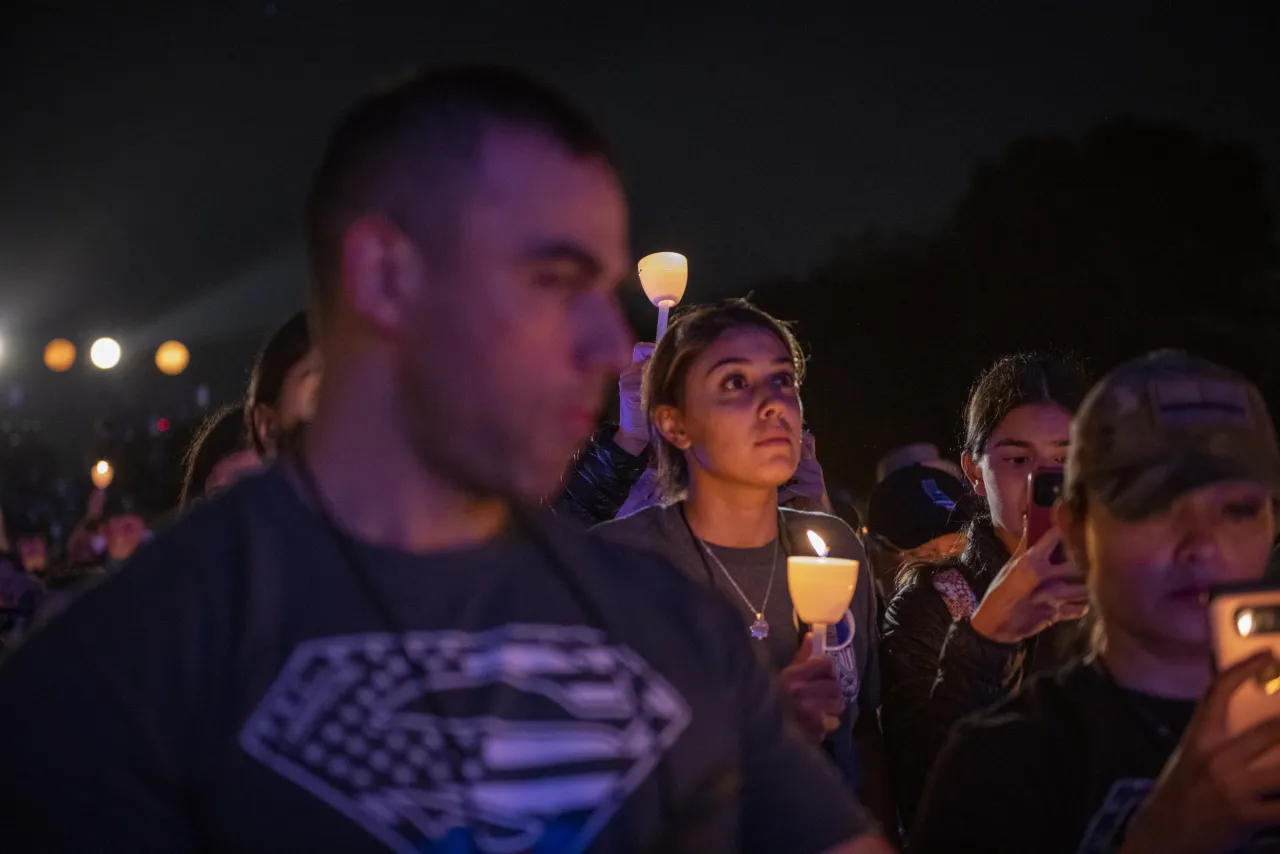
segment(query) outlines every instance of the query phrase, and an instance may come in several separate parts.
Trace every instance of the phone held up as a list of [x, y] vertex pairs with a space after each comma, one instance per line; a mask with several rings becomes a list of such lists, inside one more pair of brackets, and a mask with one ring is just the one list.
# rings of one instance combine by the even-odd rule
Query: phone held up
[[[1061, 494], [1064, 477], [1062, 468], [1039, 468], [1029, 476], [1029, 497], [1026, 515], [1026, 543], [1029, 548], [1040, 540], [1053, 526], [1052, 511]], [[1056, 552], [1054, 562], [1058, 562]]]
[[[1229, 735], [1237, 735], [1266, 720], [1280, 717], [1280, 585], [1272, 583], [1214, 587], [1209, 596], [1209, 623], [1216, 668], [1221, 671], [1261, 651], [1270, 651], [1273, 661], [1261, 675], [1240, 687], [1228, 702], [1227, 723]], [[1280, 766], [1280, 744], [1255, 759], [1255, 765]]]

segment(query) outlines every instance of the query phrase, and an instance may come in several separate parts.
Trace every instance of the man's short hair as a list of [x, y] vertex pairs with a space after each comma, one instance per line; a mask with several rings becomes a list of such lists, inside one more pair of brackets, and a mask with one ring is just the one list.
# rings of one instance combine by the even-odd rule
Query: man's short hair
[[603, 134], [587, 115], [550, 87], [516, 70], [484, 67], [454, 67], [423, 72], [373, 93], [350, 111], [334, 130], [312, 180], [306, 211], [306, 236], [317, 306], [324, 313], [329, 306], [338, 280], [342, 235], [355, 219], [372, 212], [385, 216], [407, 232], [427, 253], [448, 247], [452, 234], [453, 202], [463, 181], [470, 173], [487, 132], [498, 126], [541, 132], [577, 156], [598, 156], [616, 168], [616, 161]]

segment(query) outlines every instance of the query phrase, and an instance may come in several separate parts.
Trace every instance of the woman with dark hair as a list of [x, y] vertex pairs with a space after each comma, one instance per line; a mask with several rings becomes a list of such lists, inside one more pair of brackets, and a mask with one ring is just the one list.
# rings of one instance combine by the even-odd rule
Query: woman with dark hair
[[211, 497], [244, 475], [261, 468], [261, 459], [252, 444], [245, 428], [243, 408], [238, 406], [225, 406], [211, 414], [201, 426], [194, 437], [184, 459], [185, 474], [179, 504], [184, 507], [197, 499]]
[[319, 349], [313, 348], [307, 312], [301, 312], [291, 318], [272, 335], [258, 356], [251, 375], [244, 412], [245, 422], [251, 440], [259, 455], [265, 459], [274, 459], [282, 442], [288, 442], [301, 426], [310, 422], [314, 414], [316, 396], [321, 376]]
[[962, 717], [992, 705], [1012, 692], [1026, 674], [1057, 666], [1075, 653], [1075, 624], [1055, 630], [1050, 626], [1082, 616], [1088, 606], [1077, 570], [1069, 561], [1053, 562], [1061, 536], [1054, 530], [1029, 547], [1023, 540], [1029, 476], [1039, 467], [1062, 464], [1069, 441], [1071, 420], [1088, 387], [1082, 371], [1073, 363], [1039, 354], [1020, 354], [1002, 358], [980, 376], [966, 405], [962, 466], [978, 504], [965, 531], [968, 543], [961, 554], [904, 568], [885, 614], [881, 650], [884, 686], [882, 718], [895, 794], [903, 825], [909, 828], [929, 772], [952, 727]]
[[799, 392], [805, 369], [803, 354], [789, 327], [744, 300], [697, 307], [676, 318], [651, 357], [644, 379], [644, 407], [649, 419], [658, 476], [668, 504], [651, 507], [593, 529], [606, 540], [659, 552], [698, 581], [716, 588], [742, 613], [742, 630], [758, 640], [760, 653], [779, 674], [799, 726], [817, 743], [823, 743], [852, 785], [871, 783], [866, 801], [873, 804], [886, 788], [860, 767], [854, 738], [872, 747], [868, 762], [878, 759], [876, 626], [873, 586], [860, 579], [850, 613], [828, 633], [828, 658], [813, 659], [792, 606], [787, 581], [787, 555], [814, 553], [806, 532], [813, 531], [824, 539], [835, 556], [866, 560], [852, 529], [835, 516], [779, 508], [779, 488], [793, 478], [802, 458], [802, 409]]

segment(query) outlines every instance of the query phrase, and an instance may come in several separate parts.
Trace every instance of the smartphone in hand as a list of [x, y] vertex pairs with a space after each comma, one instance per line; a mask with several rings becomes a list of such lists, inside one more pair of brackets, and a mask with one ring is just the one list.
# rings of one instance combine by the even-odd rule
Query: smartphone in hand
[[1064, 476], [1062, 468], [1041, 468], [1032, 473], [1029, 478], [1028, 507], [1027, 505], [1025, 528], [1027, 547], [1032, 546], [1053, 527], [1052, 511], [1061, 494]]
[[[1209, 595], [1209, 624], [1216, 668], [1221, 671], [1263, 650], [1271, 652], [1273, 662], [1259, 677], [1244, 684], [1229, 700], [1227, 718], [1229, 735], [1237, 735], [1266, 720], [1280, 717], [1280, 585], [1271, 583], [1215, 587]], [[1280, 744], [1256, 759], [1255, 765], [1280, 766]]]

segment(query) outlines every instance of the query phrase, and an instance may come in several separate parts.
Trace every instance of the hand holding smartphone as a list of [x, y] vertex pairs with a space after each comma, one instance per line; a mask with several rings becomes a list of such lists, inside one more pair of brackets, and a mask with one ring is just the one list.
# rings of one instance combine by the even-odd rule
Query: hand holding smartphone
[[1217, 672], [1145, 804], [1128, 827], [1122, 852], [1188, 852], [1236, 850], [1263, 827], [1280, 825], [1280, 801], [1276, 797], [1280, 768], [1280, 669], [1275, 658], [1280, 645], [1280, 588], [1272, 584], [1220, 587], [1209, 594], [1209, 625]]
[[[1227, 703], [1226, 726], [1228, 736], [1238, 735], [1265, 721], [1280, 719], [1280, 587], [1271, 583], [1216, 588], [1210, 593], [1209, 618], [1216, 667], [1221, 673], [1261, 652], [1269, 653], [1272, 659], [1269, 666], [1247, 681], [1233, 693]], [[1258, 764], [1280, 767], [1280, 744], [1257, 759]]]

